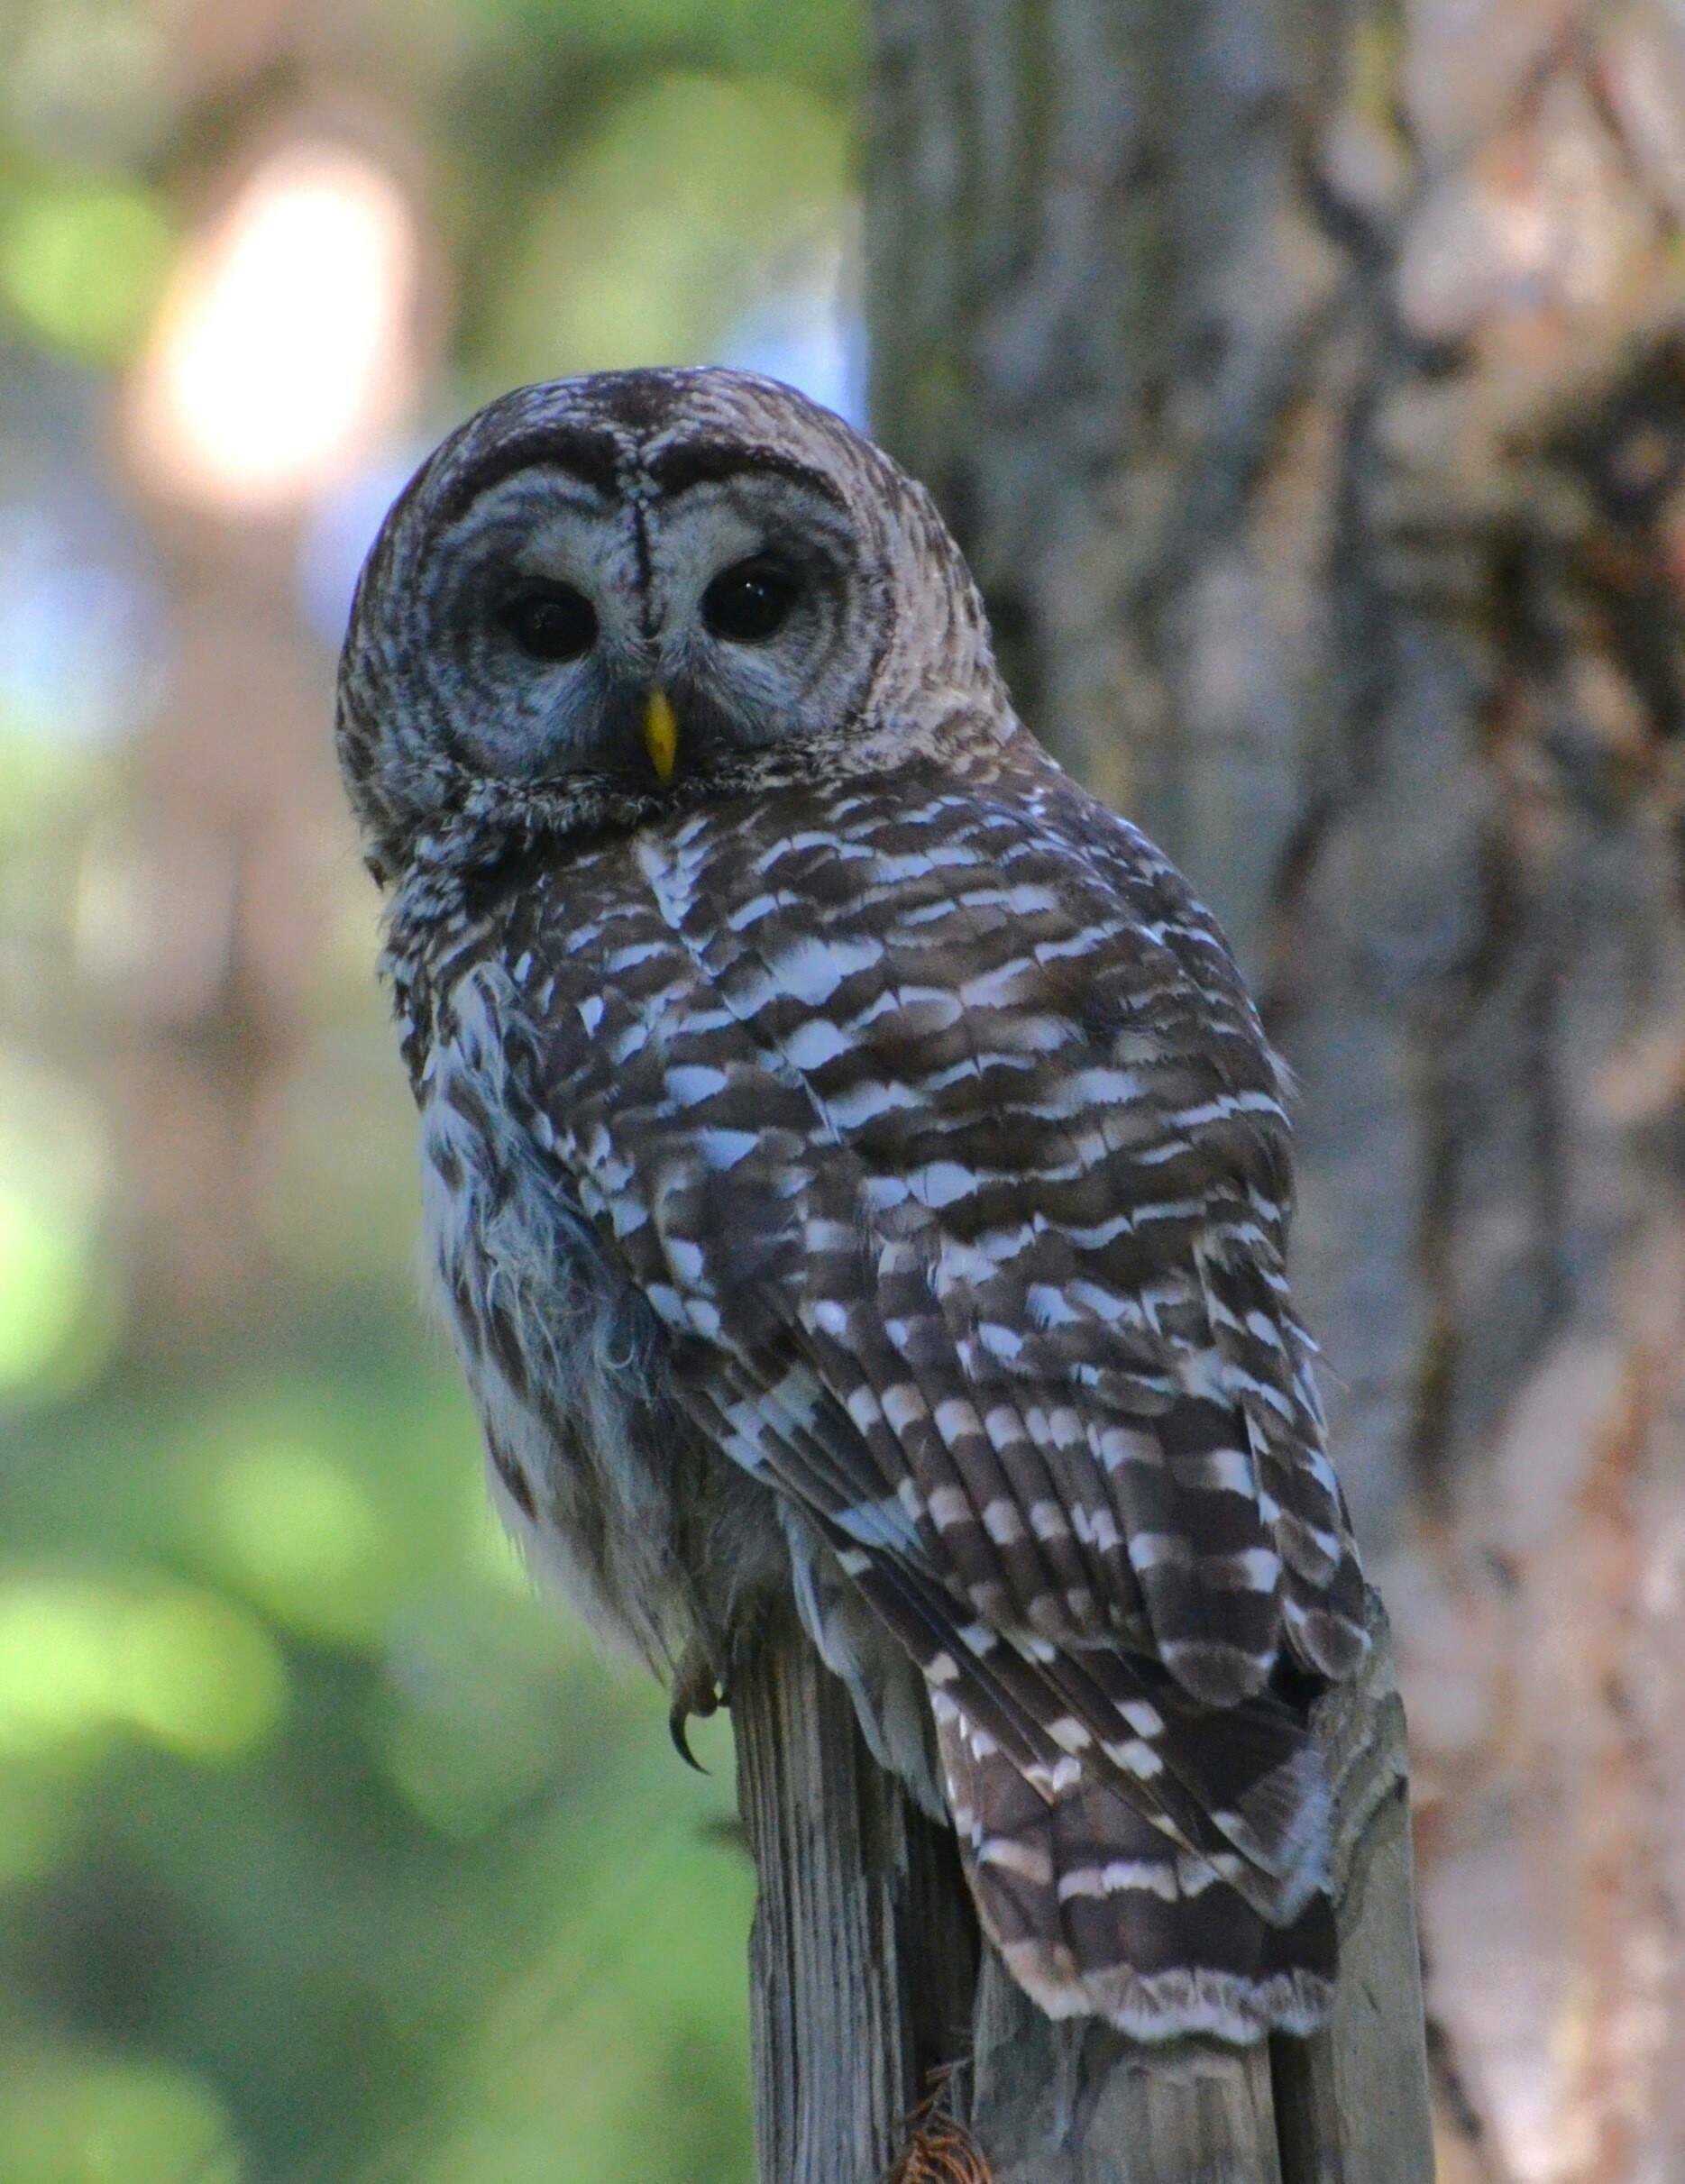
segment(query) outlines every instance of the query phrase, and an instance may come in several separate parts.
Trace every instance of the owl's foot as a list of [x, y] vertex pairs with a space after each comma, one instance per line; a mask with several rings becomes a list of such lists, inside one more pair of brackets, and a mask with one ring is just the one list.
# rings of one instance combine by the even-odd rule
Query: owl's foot
[[686, 1764], [702, 1774], [709, 1771], [693, 1757], [688, 1743], [688, 1722], [692, 1718], [708, 1718], [728, 1701], [715, 1663], [706, 1649], [694, 1642], [688, 1647], [676, 1666], [671, 1688], [669, 1730], [675, 1749]]

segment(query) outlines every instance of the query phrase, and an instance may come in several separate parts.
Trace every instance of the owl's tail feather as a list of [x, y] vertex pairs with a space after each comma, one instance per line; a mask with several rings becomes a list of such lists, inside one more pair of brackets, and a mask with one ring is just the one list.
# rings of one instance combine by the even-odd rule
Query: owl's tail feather
[[1099, 2015], [1138, 2040], [1198, 2032], [1250, 2042], [1275, 2029], [1309, 2032], [1327, 2010], [1335, 1968], [1335, 1932], [1327, 1890], [1329, 1798], [1323, 1768], [1300, 1713], [1269, 1691], [1232, 1706], [1206, 1706], [1177, 1686], [1162, 1668], [1111, 1643], [1066, 1647], [954, 1616], [951, 1604], [912, 1566], [855, 1551], [847, 1574], [924, 1671], [945, 1792], [981, 1921], [1019, 1982], [1050, 2015]]
[[[1014, 1978], [1050, 2016], [1097, 2015], [1136, 2040], [1158, 2040], [1194, 2032], [1248, 2043], [1277, 2030], [1306, 2033], [1326, 2015], [1337, 1968], [1332, 1906], [1319, 1880], [1277, 1894], [1267, 1916], [1256, 1873], [1216, 1826], [1168, 1828], [1142, 1810], [1141, 1786], [1090, 1760], [1066, 1763], [1055, 1786], [1038, 1771], [1030, 1776], [957, 1714], [939, 1728], [943, 1763], [962, 1856], [982, 1922]], [[1291, 1796], [1292, 1765], [1266, 1795], [1268, 1803]]]

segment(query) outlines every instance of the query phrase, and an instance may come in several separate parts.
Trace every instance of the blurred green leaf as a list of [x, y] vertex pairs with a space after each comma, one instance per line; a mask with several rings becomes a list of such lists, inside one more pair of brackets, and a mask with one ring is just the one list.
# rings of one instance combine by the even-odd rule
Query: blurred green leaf
[[[51, 1375], [94, 1320], [104, 1286], [99, 1228], [110, 1159], [97, 1110], [81, 1089], [42, 1066], [0, 1055], [0, 1394], [23, 1389]], [[96, 1368], [97, 1355], [84, 1352], [83, 1366]]]
[[275, 1648], [255, 1619], [215, 1595], [170, 1584], [24, 1577], [0, 1585], [0, 1754], [31, 1751], [122, 1729], [133, 1730], [195, 1758], [218, 1758], [240, 1752], [269, 1733], [285, 1697], [285, 1671]]
[[41, 182], [14, 199], [0, 227], [0, 289], [21, 321], [48, 341], [93, 362], [120, 361], [135, 348], [159, 296], [175, 249], [172, 224], [157, 196], [133, 185], [95, 179], [67, 178]]
[[574, 0], [454, 0], [455, 12], [463, 23], [495, 38], [507, 62], [511, 44], [527, 42], [568, 52], [575, 66], [617, 62], [630, 69], [675, 61], [725, 70], [751, 69], [781, 75], [792, 81], [832, 91], [850, 86], [860, 64], [864, 38], [865, 7], [852, 0], [716, 0], [705, 6], [693, 0], [612, 0], [612, 4], [582, 6]]
[[837, 113], [805, 93], [774, 80], [673, 75], [641, 88], [618, 104], [597, 137], [538, 194], [507, 264], [487, 338], [487, 373], [499, 381], [637, 364], [703, 361], [758, 297], [774, 265], [796, 266], [835, 246], [846, 201], [847, 139]]
[[128, 2058], [80, 2058], [60, 2053], [0, 2064], [0, 2184], [237, 2184], [244, 2170], [220, 2104], [210, 2088], [178, 2069]]

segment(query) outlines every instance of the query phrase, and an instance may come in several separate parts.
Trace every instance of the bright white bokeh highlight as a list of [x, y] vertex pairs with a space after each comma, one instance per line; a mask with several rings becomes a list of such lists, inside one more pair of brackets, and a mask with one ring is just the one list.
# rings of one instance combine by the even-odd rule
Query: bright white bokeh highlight
[[233, 514], [286, 514], [353, 474], [408, 407], [415, 380], [414, 324], [422, 253], [414, 211], [400, 183], [365, 152], [341, 142], [298, 140], [261, 160], [180, 260], [136, 378], [131, 416], [134, 454], [150, 483], [166, 497]]

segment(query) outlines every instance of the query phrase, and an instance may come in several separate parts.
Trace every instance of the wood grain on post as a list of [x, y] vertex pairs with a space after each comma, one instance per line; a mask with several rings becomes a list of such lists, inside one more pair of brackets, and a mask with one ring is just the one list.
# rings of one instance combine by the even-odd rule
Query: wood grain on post
[[1430, 2184], [1433, 2162], [1408, 1830], [1403, 1722], [1380, 1605], [1370, 1598], [1374, 1651], [1363, 1679], [1328, 1695], [1314, 1714], [1335, 1794], [1335, 1868], [1342, 1963], [1332, 2022], [1317, 2037], [1239, 2049], [1207, 2041], [1137, 2044], [1090, 2020], [1055, 2024], [1023, 1997], [978, 1935], [951, 1841], [920, 1814], [865, 1750], [847, 1694], [793, 1628], [769, 1632], [732, 1690], [741, 1806], [761, 1884], [750, 1961], [760, 2184], [883, 2184], [906, 2150], [911, 2115], [946, 2072], [945, 2109], [973, 2134], [992, 2184]]
[[733, 1677], [731, 1697], [741, 1809], [760, 1883], [750, 1953], [751, 2024], [760, 2178], [838, 2184], [884, 2177], [931, 2072], [965, 2051], [979, 1942], [955, 1849], [879, 1768], [861, 1738], [849, 1696], [792, 1622], [773, 1628]]

